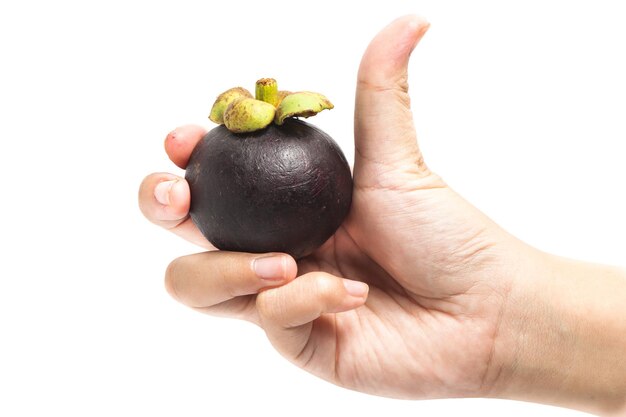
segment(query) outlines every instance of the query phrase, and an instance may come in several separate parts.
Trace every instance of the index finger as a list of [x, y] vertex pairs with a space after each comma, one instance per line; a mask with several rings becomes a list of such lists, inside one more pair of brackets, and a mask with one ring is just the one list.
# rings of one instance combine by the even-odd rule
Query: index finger
[[186, 125], [177, 128], [170, 132], [166, 137], [164, 145], [167, 154], [171, 161], [175, 163], [179, 168], [185, 169], [187, 165], [190, 156], [197, 143], [202, 139], [207, 132], [205, 128], [195, 125]]

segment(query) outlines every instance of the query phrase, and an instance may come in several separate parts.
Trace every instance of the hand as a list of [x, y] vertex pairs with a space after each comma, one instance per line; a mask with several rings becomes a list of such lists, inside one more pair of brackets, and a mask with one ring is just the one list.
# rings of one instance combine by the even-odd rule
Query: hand
[[[521, 318], [529, 314], [528, 294], [536, 295], [535, 280], [523, 280], [551, 266], [552, 259], [512, 237], [447, 186], [441, 179], [427, 168], [417, 143], [408, 96], [407, 67], [411, 52], [429, 27], [427, 22], [410, 16], [398, 19], [378, 34], [366, 51], [359, 70], [356, 96], [354, 189], [351, 213], [335, 235], [313, 254], [296, 262], [286, 254], [252, 254], [215, 251], [188, 219], [189, 189], [184, 179], [168, 174], [154, 174], [145, 178], [140, 190], [139, 204], [147, 218], [210, 251], [177, 259], [167, 268], [166, 285], [170, 293], [181, 302], [202, 312], [246, 319], [261, 326], [276, 349], [296, 365], [335, 384], [369, 393], [399, 398], [429, 398], [479, 396], [522, 397], [515, 387], [522, 387], [529, 379], [524, 373], [525, 336], [531, 334]], [[184, 126], [167, 135], [165, 146], [171, 160], [184, 169], [192, 149], [205, 133], [200, 127]]]
[[[297, 262], [285, 255], [258, 258], [251, 254], [210, 252], [179, 259], [169, 267], [168, 286], [173, 295], [185, 303], [208, 312], [239, 316], [263, 326], [275, 347], [288, 359], [321, 377], [338, 384], [371, 393], [412, 398], [487, 394], [499, 372], [492, 355], [499, 317], [511, 283], [510, 272], [501, 265], [499, 253], [513, 250], [515, 243], [493, 223], [457, 195], [425, 166], [417, 145], [407, 93], [407, 65], [411, 51], [429, 27], [426, 22], [410, 17], [396, 21], [377, 36], [366, 52], [359, 71], [355, 124], [356, 152], [353, 205], [347, 220], [332, 238], [314, 254]], [[208, 246], [188, 218], [188, 188], [182, 178], [171, 184], [162, 181], [173, 177], [154, 174], [143, 183], [141, 203], [147, 217], [191, 240]], [[197, 127], [181, 127], [166, 138], [167, 153], [176, 164], [184, 168], [191, 150], [205, 132]], [[156, 186], [158, 196], [163, 187], [169, 187], [169, 204], [160, 204], [152, 197]], [[251, 265], [268, 273], [269, 280], [258, 279]]]

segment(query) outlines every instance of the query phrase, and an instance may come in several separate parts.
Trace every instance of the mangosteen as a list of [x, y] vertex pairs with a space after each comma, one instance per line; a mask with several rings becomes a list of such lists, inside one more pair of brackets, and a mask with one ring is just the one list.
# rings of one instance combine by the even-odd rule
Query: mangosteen
[[269, 252], [286, 252], [297, 259], [310, 254], [332, 236], [348, 214], [352, 197], [352, 179], [349, 165], [341, 149], [331, 137], [320, 129], [297, 118], [312, 116], [325, 109], [333, 109], [333, 104], [319, 93], [278, 91], [276, 81], [272, 79], [257, 80], [255, 98], [245, 89], [238, 87], [229, 90], [218, 97], [211, 111], [210, 119], [221, 125], [208, 132], [192, 152], [185, 175], [190, 187], [191, 197], [190, 215], [195, 225], [217, 249], [258, 253]]

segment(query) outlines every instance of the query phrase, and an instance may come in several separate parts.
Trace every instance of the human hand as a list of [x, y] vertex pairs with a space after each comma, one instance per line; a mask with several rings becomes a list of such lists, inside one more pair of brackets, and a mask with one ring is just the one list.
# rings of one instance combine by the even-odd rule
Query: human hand
[[[541, 337], [531, 331], [522, 319], [550, 321], [544, 317], [531, 314], [532, 306], [546, 306], [542, 301], [529, 301], [543, 286], [535, 276], [547, 269], [566, 269], [559, 262], [515, 239], [452, 190], [426, 166], [418, 146], [409, 103], [407, 76], [408, 57], [429, 26], [416, 17], [404, 17], [394, 22], [377, 35], [365, 52], [358, 75], [355, 118], [355, 152], [353, 201], [350, 214], [334, 236], [313, 254], [297, 262], [286, 254], [261, 255], [211, 251], [176, 259], [168, 269], [165, 282], [170, 293], [183, 303], [203, 312], [246, 319], [261, 326], [276, 349], [296, 365], [335, 384], [364, 392], [399, 398], [430, 398], [480, 396], [502, 396], [560, 403], [540, 395], [524, 397], [521, 391], [534, 376], [525, 371], [541, 362], [531, 357], [541, 350], [528, 348], [528, 342]], [[147, 218], [206, 248], [213, 249], [188, 218], [189, 190], [185, 181], [170, 174], [153, 174], [145, 179], [140, 190], [140, 206]], [[165, 147], [171, 160], [184, 169], [191, 151], [205, 133], [200, 127], [185, 126], [167, 135]], [[540, 366], [552, 370], [547, 363]]]

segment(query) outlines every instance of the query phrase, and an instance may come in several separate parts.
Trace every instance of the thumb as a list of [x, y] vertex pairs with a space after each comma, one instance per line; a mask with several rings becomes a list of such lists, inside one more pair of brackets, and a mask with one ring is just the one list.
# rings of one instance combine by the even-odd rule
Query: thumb
[[421, 174], [427, 173], [417, 142], [410, 105], [408, 90], [408, 65], [410, 54], [429, 27], [429, 23], [420, 17], [409, 15], [397, 19], [381, 31], [371, 42], [363, 56], [358, 74], [355, 110], [355, 181], [368, 181], [367, 174], [374, 180], [380, 174], [379, 169], [407, 167]]

